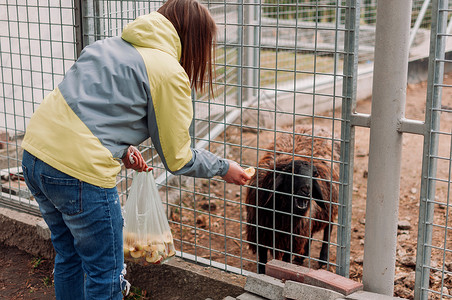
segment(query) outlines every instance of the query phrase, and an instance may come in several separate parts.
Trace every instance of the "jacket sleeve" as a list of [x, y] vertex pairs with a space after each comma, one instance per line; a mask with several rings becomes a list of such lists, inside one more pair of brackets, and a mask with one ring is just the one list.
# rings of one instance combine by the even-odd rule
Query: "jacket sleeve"
[[189, 131], [193, 116], [193, 111], [191, 97], [191, 91], [187, 75], [183, 70], [172, 74], [170, 78], [162, 79], [151, 91], [152, 105], [149, 105], [148, 123], [150, 135], [154, 145], [166, 169], [170, 172], [176, 175], [183, 175], [202, 178], [211, 178], [217, 175], [224, 176], [227, 172], [229, 168], [229, 164], [227, 160], [221, 158], [206, 150], [191, 148], [191, 139]]

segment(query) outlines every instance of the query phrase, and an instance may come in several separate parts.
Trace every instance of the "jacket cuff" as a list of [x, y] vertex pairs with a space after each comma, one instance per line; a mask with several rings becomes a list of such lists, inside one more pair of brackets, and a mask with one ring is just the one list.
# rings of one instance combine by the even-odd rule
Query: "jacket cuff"
[[221, 158], [220, 163], [221, 164], [219, 170], [217, 174], [218, 176], [222, 177], [226, 175], [229, 169], [229, 161], [225, 159], [222, 159]]

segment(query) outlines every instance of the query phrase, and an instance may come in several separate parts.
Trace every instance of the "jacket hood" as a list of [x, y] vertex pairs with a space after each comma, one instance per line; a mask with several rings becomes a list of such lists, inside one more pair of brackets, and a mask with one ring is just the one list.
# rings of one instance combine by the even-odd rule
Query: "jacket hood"
[[170, 21], [160, 13], [156, 12], [153, 12], [149, 14], [141, 16], [125, 26], [122, 33], [122, 39], [130, 43], [135, 46], [147, 48], [157, 49], [167, 53], [174, 57], [179, 61], [181, 56], [181, 42], [176, 30]]

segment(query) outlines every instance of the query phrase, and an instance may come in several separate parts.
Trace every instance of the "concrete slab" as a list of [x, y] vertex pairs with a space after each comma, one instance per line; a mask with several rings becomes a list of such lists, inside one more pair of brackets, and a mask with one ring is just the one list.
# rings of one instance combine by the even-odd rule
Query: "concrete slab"
[[235, 299], [240, 300], [265, 300], [267, 299], [254, 294], [246, 292], [240, 295]]
[[282, 295], [284, 288], [284, 283], [280, 280], [273, 277], [262, 274], [255, 274], [253, 273], [248, 275], [246, 283], [244, 289], [248, 292], [264, 297], [270, 300], [283, 300], [284, 298]]
[[0, 242], [10, 246], [14, 246], [33, 255], [48, 259], [53, 259], [55, 255], [55, 252], [52, 244], [49, 238], [43, 238], [38, 232], [38, 223], [42, 221], [42, 218], [30, 215], [26, 213], [20, 212], [6, 208], [0, 207]]
[[363, 291], [359, 291], [345, 297], [345, 299], [350, 300], [387, 300], [404, 299], [402, 298], [394, 297], [380, 294]]
[[36, 225], [37, 233], [45, 240], [50, 240], [51, 238], [51, 234], [50, 230], [48, 226], [44, 220], [39, 220]]
[[286, 281], [285, 286], [283, 293], [283, 296], [290, 299], [299, 300], [320, 300], [318, 299], [327, 300], [332, 300], [343, 299], [344, 295], [327, 289], [314, 286], [302, 283], [291, 281]]

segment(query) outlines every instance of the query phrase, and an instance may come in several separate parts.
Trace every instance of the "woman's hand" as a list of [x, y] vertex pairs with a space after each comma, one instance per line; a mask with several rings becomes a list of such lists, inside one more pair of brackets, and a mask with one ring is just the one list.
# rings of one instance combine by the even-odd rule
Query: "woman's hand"
[[133, 146], [129, 146], [127, 153], [122, 159], [124, 166], [128, 169], [132, 169], [138, 172], [144, 172], [142, 171], [148, 172], [152, 170], [153, 170], [153, 168], [148, 166], [146, 163], [139, 150]]
[[226, 182], [235, 184], [239, 185], [243, 185], [247, 183], [251, 178], [244, 170], [239, 164], [233, 161], [229, 161], [229, 169], [227, 173], [222, 177]]

